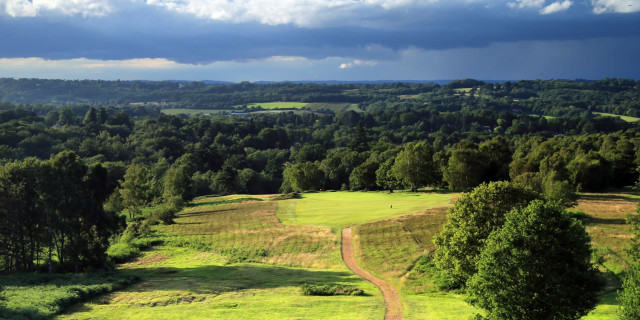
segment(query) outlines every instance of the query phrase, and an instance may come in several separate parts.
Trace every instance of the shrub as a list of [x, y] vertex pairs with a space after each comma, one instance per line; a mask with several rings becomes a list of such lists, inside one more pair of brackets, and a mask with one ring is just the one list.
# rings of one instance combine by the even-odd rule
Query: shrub
[[129, 242], [118, 242], [108, 247], [107, 254], [111, 261], [118, 263], [124, 262], [136, 257], [140, 254], [140, 250], [135, 246]]
[[301, 285], [301, 294], [308, 296], [327, 296], [342, 295], [361, 296], [365, 295], [364, 291], [361, 289], [349, 286], [336, 284], [326, 284], [322, 285], [306, 284]]

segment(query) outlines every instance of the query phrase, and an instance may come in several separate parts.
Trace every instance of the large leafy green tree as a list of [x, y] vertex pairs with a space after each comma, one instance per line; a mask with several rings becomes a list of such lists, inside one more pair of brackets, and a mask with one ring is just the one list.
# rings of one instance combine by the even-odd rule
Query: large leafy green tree
[[132, 219], [140, 212], [143, 207], [151, 202], [150, 195], [152, 177], [149, 169], [143, 165], [135, 164], [131, 164], [127, 169], [124, 176], [124, 180], [120, 182], [121, 186], [120, 191], [119, 191], [122, 197], [123, 205], [129, 213], [129, 218]]
[[469, 303], [488, 310], [487, 318], [504, 320], [579, 319], [595, 307], [601, 283], [598, 278], [597, 271], [591, 263], [591, 255], [590, 238], [581, 222], [573, 218], [557, 204], [534, 200], [526, 208], [516, 208], [506, 215], [504, 225], [490, 235], [478, 261], [478, 272], [469, 280], [467, 290]]
[[[479, 149], [478, 144], [462, 141], [452, 150], [446, 167], [443, 171], [443, 179], [448, 185], [450, 189], [459, 190], [464, 190], [472, 188], [487, 180], [486, 173], [490, 165], [489, 157]], [[497, 163], [495, 169], [496, 175], [501, 169]]]
[[619, 294], [618, 299], [622, 307], [619, 313], [619, 319], [624, 320], [635, 320], [640, 319], [640, 205], [634, 214], [632, 214], [627, 217], [627, 222], [631, 225], [634, 236], [628, 249], [632, 262], [623, 283], [623, 289]]
[[405, 185], [410, 187], [412, 191], [416, 191], [418, 187], [429, 185], [436, 183], [436, 169], [434, 163], [430, 145], [425, 141], [419, 141], [405, 144], [403, 149], [398, 154], [395, 159], [392, 169], [393, 174]]
[[449, 211], [446, 222], [441, 233], [434, 240], [436, 247], [434, 259], [436, 264], [443, 273], [458, 287], [464, 286], [467, 280], [477, 271], [476, 264], [489, 235], [503, 225], [506, 214], [514, 208], [524, 207], [532, 200], [537, 199], [537, 194], [530, 190], [507, 182], [493, 182], [488, 184], [482, 184], [469, 193], [464, 194]]
[[324, 173], [320, 169], [317, 162], [303, 162], [305, 163], [287, 164], [285, 167], [283, 174], [283, 180], [282, 191], [286, 192], [290, 191], [301, 192], [311, 190], [316, 190], [324, 187]]

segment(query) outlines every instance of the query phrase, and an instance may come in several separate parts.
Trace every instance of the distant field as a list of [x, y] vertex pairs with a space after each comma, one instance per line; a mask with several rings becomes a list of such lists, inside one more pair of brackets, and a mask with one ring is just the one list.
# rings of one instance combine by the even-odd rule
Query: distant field
[[259, 106], [263, 108], [264, 109], [300, 109], [308, 105], [308, 103], [292, 102], [268, 102], [264, 103], [258, 103], [248, 104], [247, 107], [255, 107]]
[[627, 116], [619, 115], [608, 113], [596, 112], [592, 112], [595, 114], [597, 114], [603, 116], [613, 117], [617, 117], [627, 122], [635, 122], [640, 121], [640, 118], [636, 117]]
[[341, 103], [311, 103], [306, 106], [311, 110], [314, 111], [329, 110], [333, 112], [340, 112], [352, 110], [358, 112], [362, 112], [362, 111], [357, 104]]
[[355, 225], [399, 216], [426, 210], [432, 208], [450, 206], [453, 198], [457, 197], [459, 193], [450, 193], [426, 192], [420, 193], [398, 192], [391, 194], [384, 192], [353, 192], [342, 191], [338, 192], [323, 192], [302, 194], [302, 199], [293, 199], [280, 201], [276, 213], [278, 217], [285, 225], [309, 225], [328, 226], [336, 230], [351, 225]]
[[236, 111], [238, 110], [231, 110], [209, 109], [181, 109], [178, 108], [174, 109], [162, 109], [161, 112], [168, 115], [172, 115], [185, 114], [189, 116], [195, 116], [202, 115], [206, 116], [217, 115]]

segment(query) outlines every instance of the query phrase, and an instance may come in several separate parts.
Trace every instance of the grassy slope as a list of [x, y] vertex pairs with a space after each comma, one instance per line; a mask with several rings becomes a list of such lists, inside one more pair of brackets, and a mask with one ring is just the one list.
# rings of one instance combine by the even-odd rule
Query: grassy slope
[[459, 195], [458, 193], [446, 193], [428, 192], [420, 193], [398, 192], [391, 194], [384, 192], [321, 192], [304, 194], [301, 199], [292, 199], [279, 202], [279, 207], [276, 213], [279, 219], [286, 225], [317, 225], [328, 226], [336, 230], [343, 227], [405, 215], [431, 208], [450, 206], [453, 198]]
[[624, 121], [629, 122], [635, 122], [640, 121], [640, 118], [628, 116], [612, 114], [610, 113], [594, 112], [592, 113], [597, 114], [603, 116], [613, 117], [617, 117]]
[[[242, 197], [225, 198], [199, 198], [195, 205], [183, 211], [176, 220], [176, 225], [156, 226], [156, 234], [165, 244], [146, 252], [139, 259], [121, 266], [123, 272], [140, 276], [144, 281], [128, 289], [105, 296], [74, 308], [59, 319], [120, 319], [125, 318], [148, 319], [206, 319], [217, 318], [240, 319], [277, 319], [313, 317], [319, 319], [379, 319], [385, 313], [381, 295], [373, 285], [354, 276], [341, 262], [337, 236], [326, 227], [300, 226], [284, 226], [274, 216], [276, 202], [256, 201], [242, 202]], [[309, 297], [300, 295], [299, 286], [304, 283], [336, 283], [352, 285], [365, 290], [370, 296]]]
[[[355, 249], [358, 260], [364, 268], [393, 283], [401, 289], [406, 319], [466, 319], [474, 313], [474, 309], [466, 304], [463, 296], [454, 294], [437, 292], [433, 285], [419, 276], [409, 271], [420, 254], [433, 250], [432, 236], [439, 232], [441, 225], [446, 221], [443, 209], [434, 209], [423, 213], [360, 225], [354, 229], [360, 244]], [[619, 275], [625, 267], [626, 257], [624, 250], [631, 235], [628, 231], [628, 226], [624, 224], [624, 217], [635, 210], [636, 203], [640, 200], [640, 196], [628, 193], [618, 194], [583, 194], [576, 209], [584, 211], [588, 216], [584, 223], [593, 240], [593, 246], [604, 259], [604, 271]], [[608, 290], [601, 297], [600, 303], [594, 311], [584, 318], [589, 320], [610, 319], [615, 318], [617, 310], [615, 295], [616, 288], [619, 284], [613, 276], [609, 276]]]
[[[425, 278], [410, 270], [419, 256], [433, 249], [432, 236], [438, 233], [446, 218], [446, 209], [430, 209], [417, 214], [402, 216], [420, 209], [450, 206], [454, 194], [422, 193], [383, 193], [325, 192], [306, 194], [301, 200], [238, 202], [248, 200], [246, 196], [198, 199], [196, 205], [181, 213], [176, 225], [156, 227], [157, 236], [164, 240], [165, 244], [145, 253], [137, 260], [122, 266], [126, 273], [141, 276], [144, 281], [126, 290], [108, 295], [76, 308], [72, 314], [61, 318], [134, 318], [166, 319], [178, 316], [192, 318], [253, 318], [264, 319], [297, 318], [358, 319], [381, 318], [384, 310], [380, 294], [372, 285], [353, 276], [342, 264], [339, 254], [339, 240], [335, 230], [346, 225], [365, 223], [355, 227], [357, 257], [362, 266], [377, 275], [394, 283], [401, 291], [406, 319], [467, 319], [476, 310], [464, 302], [462, 294], [438, 292]], [[629, 237], [628, 229], [623, 223], [624, 216], [635, 209], [635, 204], [640, 197], [632, 194], [584, 194], [577, 208], [587, 213], [586, 226], [600, 255], [604, 257], [606, 267], [614, 273], [623, 271], [625, 258], [623, 250]], [[344, 283], [362, 288], [374, 297], [302, 297], [298, 286], [305, 283]], [[616, 282], [612, 280], [609, 293], [602, 297], [600, 305], [585, 320], [613, 319], [616, 313], [615, 290]]]
[[2, 299], [0, 301], [0, 319], [46, 319], [74, 303], [87, 300], [93, 297], [122, 288], [135, 282], [138, 278], [129, 276], [116, 272], [106, 272], [104, 273], [69, 274], [14, 273], [0, 275], [0, 290]]

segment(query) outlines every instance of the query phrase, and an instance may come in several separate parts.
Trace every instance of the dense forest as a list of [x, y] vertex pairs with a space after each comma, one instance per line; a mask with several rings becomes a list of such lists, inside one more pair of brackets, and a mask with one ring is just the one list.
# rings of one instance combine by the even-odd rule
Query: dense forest
[[[116, 215], [123, 211], [132, 222], [146, 205], [168, 203], [163, 221], [171, 223], [171, 214], [192, 197], [209, 194], [299, 192], [309, 190], [387, 190], [428, 187], [468, 190], [484, 182], [509, 180], [567, 204], [575, 200], [575, 191], [592, 191], [636, 185], [638, 178], [640, 135], [635, 117], [640, 116], [640, 82], [621, 79], [593, 81], [526, 81], [491, 83], [466, 79], [442, 85], [393, 83], [367, 84], [217, 84], [170, 82], [76, 81], [24, 79], [0, 79], [0, 192], [3, 202], [0, 225], [0, 271], [35, 270], [58, 268], [71, 271], [104, 264], [109, 237], [122, 231], [125, 225]], [[205, 116], [165, 115], [163, 108], [220, 109], [246, 111], [246, 105], [280, 101], [358, 105], [356, 110], [337, 111], [325, 108], [242, 113], [238, 115]]]

